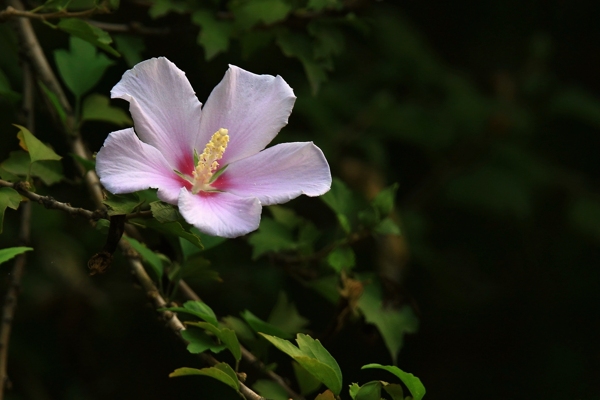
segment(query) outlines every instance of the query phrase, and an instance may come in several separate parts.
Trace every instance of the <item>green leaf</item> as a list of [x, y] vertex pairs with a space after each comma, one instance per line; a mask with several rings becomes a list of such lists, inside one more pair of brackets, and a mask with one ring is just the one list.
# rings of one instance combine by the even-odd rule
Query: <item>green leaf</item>
[[207, 322], [187, 322], [187, 325], [195, 326], [206, 330], [214, 334], [230, 351], [234, 357], [237, 363], [241, 360], [241, 348], [237, 336], [233, 330], [225, 327], [219, 327]]
[[10, 82], [2, 70], [0, 68], [0, 97], [3, 97], [7, 99], [11, 102], [18, 102], [21, 98], [21, 94], [17, 92], [13, 91], [10, 85]]
[[376, 233], [383, 235], [401, 235], [401, 231], [399, 227], [390, 217], [384, 219], [375, 226], [373, 230]]
[[253, 247], [253, 253], [252, 258], [255, 259], [268, 252], [277, 252], [287, 250], [292, 250], [296, 248], [296, 243], [294, 240], [292, 232], [285, 226], [268, 217], [263, 217], [260, 225], [258, 231], [250, 235], [248, 241]]
[[57, 11], [66, 10], [69, 4], [73, 0], [48, 0], [40, 7], [36, 8], [36, 11], [40, 12], [46, 12]]
[[203, 47], [205, 51], [205, 59], [209, 60], [218, 54], [226, 51], [229, 47], [230, 38], [233, 32], [233, 24], [229, 21], [218, 20], [215, 16], [214, 12], [206, 10], [197, 10], [192, 15], [192, 22], [200, 27], [201, 29], [198, 36], [197, 43]]
[[45, 94], [56, 112], [63, 126], [66, 122], [66, 113], [59, 100], [56, 94], [49, 89], [40, 79], [38, 83], [42, 90]]
[[130, 237], [124, 236], [123, 238], [137, 251], [148, 264], [151, 268], [155, 276], [157, 282], [161, 280], [164, 272], [164, 270], [161, 258], [154, 252], [138, 241]]
[[339, 366], [335, 360], [319, 341], [313, 339], [307, 335], [302, 334], [298, 334], [296, 338], [299, 347], [295, 346], [288, 341], [277, 337], [262, 333], [260, 334], [279, 349], [290, 356], [300, 364], [310, 373], [324, 384], [338, 396], [342, 387], [342, 375]]
[[381, 391], [382, 383], [379, 381], [371, 381], [361, 386], [354, 398], [356, 400], [381, 400]]
[[21, 201], [21, 195], [15, 190], [11, 188], [5, 187], [1, 187], [0, 190], [0, 233], [2, 233], [3, 227], [3, 223], [4, 215], [6, 208], [17, 210]]
[[[4, 263], [8, 261], [18, 255], [28, 251], [32, 251], [34, 249], [30, 247], [14, 247], [10, 248], [0, 249], [0, 264]], [[0, 207], [1, 209], [2, 198], [2, 194], [1, 190], [5, 188], [0, 188]], [[1, 221], [0, 219], [0, 229], [1, 227]], [[0, 232], [1, 234], [1, 229]]]
[[235, 372], [227, 363], [219, 363], [212, 367], [200, 369], [188, 368], [181, 368], [177, 369], [168, 376], [171, 377], [175, 377], [193, 375], [199, 375], [208, 376], [218, 380], [233, 388], [234, 390], [239, 391], [239, 381]]
[[360, 386], [356, 383], [352, 383], [349, 387], [349, 393], [352, 399], [355, 400], [356, 395], [360, 389]]
[[0, 179], [1, 179], [14, 183], [20, 180], [20, 178], [16, 175], [8, 171], [2, 167], [2, 164], [0, 164]]
[[[115, 63], [102, 53], [97, 53], [95, 48], [87, 41], [71, 36], [70, 41], [70, 51], [59, 49], [54, 52], [55, 61], [61, 76], [66, 85], [76, 97], [80, 98], [85, 93], [94, 87], [99, 81], [107, 68]], [[83, 23], [88, 24], [83, 21], [77, 20]]]
[[203, 249], [203, 246], [199, 236], [191, 232], [186, 228], [183, 227], [180, 222], [175, 221], [173, 222], [161, 223], [153, 219], [146, 219], [136, 218], [129, 221], [130, 222], [140, 226], [153, 229], [161, 233], [174, 235], [186, 240], [201, 250]]
[[79, 164], [85, 169], [85, 173], [91, 170], [95, 170], [95, 161], [84, 158], [78, 155], [73, 153], [69, 153], [70, 156]]
[[318, 11], [320, 11], [327, 8], [337, 8], [341, 7], [340, 1], [338, 0], [309, 0], [308, 3], [307, 8], [311, 10]]
[[292, 10], [291, 4], [284, 0], [235, 0], [230, 2], [230, 7], [235, 18], [235, 21], [241, 30], [247, 30], [261, 21], [266, 25], [270, 25], [285, 19]]
[[123, 57], [127, 65], [131, 68], [143, 60], [142, 53], [145, 49], [145, 45], [143, 39], [137, 36], [116, 34], [118, 35], [114, 35], [114, 39], [116, 47]]
[[50, 148], [40, 141], [26, 128], [22, 126], [14, 124], [14, 126], [20, 129], [17, 135], [21, 147], [29, 153], [29, 156], [32, 163], [43, 160], [52, 160], [57, 161], [63, 159]]
[[295, 334], [303, 329], [310, 321], [300, 315], [294, 303], [289, 301], [285, 292], [281, 291], [279, 294], [277, 301], [268, 318], [267, 322], [280, 329], [291, 334]]
[[[73, 36], [83, 40], [119, 58], [120, 54], [110, 46], [112, 39], [107, 32], [81, 19], [75, 18], [64, 18], [58, 23], [57, 27]], [[81, 69], [74, 72], [84, 72]], [[83, 66], [79, 63], [80, 68]]]
[[314, 392], [320, 388], [322, 384], [320, 380], [315, 377], [310, 373], [301, 365], [297, 362], [293, 362], [292, 364], [294, 371], [295, 376], [299, 386], [302, 395], [307, 395]]
[[81, 121], [89, 121], [93, 120], [106, 122], [114, 124], [118, 126], [130, 126], [134, 123], [126, 112], [119, 108], [111, 106], [108, 97], [95, 93], [87, 96], [83, 102]]
[[155, 19], [163, 16], [171, 12], [184, 13], [189, 11], [189, 6], [185, 2], [181, 2], [172, 0], [156, 0], [148, 12], [151, 18]]
[[180, 331], [181, 334], [184, 339], [189, 342], [187, 346], [188, 351], [193, 354], [197, 354], [205, 352], [207, 349], [214, 353], [219, 353], [227, 347], [223, 344], [217, 344], [212, 337], [207, 334], [201, 329], [191, 327], [184, 330]]
[[63, 179], [64, 177], [62, 173], [62, 164], [55, 161], [38, 161], [32, 164], [28, 153], [20, 150], [11, 152], [8, 159], [4, 160], [0, 165], [3, 169], [12, 174], [23, 177], [31, 176], [40, 178], [46, 185], [51, 185]]
[[392, 211], [394, 207], [396, 193], [399, 185], [396, 183], [380, 191], [371, 204], [378, 210], [380, 216], [384, 217], [389, 215]]
[[350, 246], [344, 245], [336, 248], [328, 254], [327, 258], [327, 262], [335, 271], [339, 273], [343, 270], [349, 270], [355, 266], [355, 256], [354, 252]]
[[259, 379], [251, 386], [258, 394], [267, 399], [272, 400], [288, 400], [289, 396], [285, 390], [281, 386], [275, 382], [267, 379]]
[[403, 344], [404, 335], [407, 333], [415, 333], [418, 329], [418, 321], [411, 307], [406, 305], [399, 309], [392, 307], [384, 306], [383, 293], [380, 284], [376, 281], [369, 284], [365, 284], [363, 293], [358, 302], [358, 308], [363, 313], [366, 322], [373, 324], [377, 327], [391, 356], [394, 363], [396, 363], [398, 354]]
[[316, 400], [336, 400], [336, 398], [334, 394], [329, 390], [327, 390], [324, 392], [319, 394], [315, 399]]
[[187, 241], [180, 239], [181, 248], [185, 259], [190, 257], [199, 252], [208, 250], [217, 246], [227, 241], [227, 238], [220, 237], [207, 235], [201, 232], [197, 228], [193, 227], [190, 228], [190, 232], [199, 237], [203, 246], [201, 250]]
[[311, 87], [312, 93], [316, 95], [319, 89], [321, 84], [327, 80], [327, 76], [325, 70], [325, 66], [319, 63], [313, 56], [313, 46], [309, 38], [305, 35], [298, 34], [287, 30], [282, 30], [277, 33], [276, 43], [281, 49], [284, 55], [288, 57], [297, 58], [302, 64]]
[[231, 316], [227, 316], [222, 319], [223, 324], [231, 329], [235, 332], [237, 337], [240, 338], [243, 342], [246, 341], [250, 342], [255, 340], [256, 336], [250, 327], [241, 319], [236, 317]]
[[143, 202], [136, 193], [124, 194], [117, 195], [109, 193], [107, 197], [102, 203], [109, 207], [108, 216], [130, 214], [140, 206]]
[[385, 382], [383, 387], [386, 392], [392, 397], [392, 400], [404, 400], [404, 392], [402, 386], [398, 384], [386, 384]]
[[397, 377], [404, 383], [411, 393], [412, 397], [416, 400], [421, 400], [424, 396], [426, 392], [425, 388], [420, 379], [416, 377], [411, 373], [407, 373], [395, 366], [386, 366], [374, 363], [365, 365], [360, 369], [382, 369], [387, 371], [393, 374]]
[[173, 205], [165, 203], [160, 201], [150, 203], [150, 207], [152, 212], [153, 217], [159, 222], [162, 223], [178, 221], [182, 217], [177, 210]]
[[285, 338], [290, 338], [294, 335], [284, 331], [273, 325], [266, 322], [259, 318], [251, 312], [249, 310], [245, 310], [240, 314], [247, 324], [258, 333], [266, 333], [273, 336]]
[[356, 202], [352, 193], [342, 181], [336, 178], [333, 178], [331, 190], [320, 197], [335, 213], [341, 226], [347, 234], [351, 232], [350, 217], [353, 213], [355, 209], [355, 204]]

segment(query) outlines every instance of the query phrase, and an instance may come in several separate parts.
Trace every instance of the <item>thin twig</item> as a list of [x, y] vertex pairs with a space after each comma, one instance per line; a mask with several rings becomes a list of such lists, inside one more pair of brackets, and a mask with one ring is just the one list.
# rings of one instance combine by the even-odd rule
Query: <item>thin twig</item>
[[171, 33], [171, 29], [168, 27], [152, 28], [154, 27], [147, 27], [138, 22], [134, 21], [130, 22], [126, 24], [110, 23], [101, 21], [91, 20], [87, 22], [105, 31], [113, 33], [128, 33], [135, 34], [152, 36], [153, 35], [167, 35]]
[[49, 13], [37, 13], [16, 8], [12, 6], [8, 6], [4, 11], [0, 11], [0, 21], [5, 21], [11, 18], [21, 18], [41, 20], [45, 20], [63, 18], [88, 18], [97, 14], [106, 14], [111, 12], [107, 7], [99, 7], [82, 11], [70, 12], [65, 10]]

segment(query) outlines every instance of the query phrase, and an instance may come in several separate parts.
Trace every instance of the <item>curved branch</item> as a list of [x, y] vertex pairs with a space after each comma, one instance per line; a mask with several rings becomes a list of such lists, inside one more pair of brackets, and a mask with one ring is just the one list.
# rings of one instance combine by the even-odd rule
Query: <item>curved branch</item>
[[12, 6], [8, 6], [4, 11], [0, 11], [0, 21], [5, 21], [11, 18], [24, 18], [31, 19], [44, 20], [63, 18], [88, 18], [97, 14], [106, 14], [111, 12], [107, 7], [99, 7], [82, 11], [70, 12], [65, 10], [49, 13], [37, 13], [29, 11], [23, 11], [22, 9], [18, 9]]

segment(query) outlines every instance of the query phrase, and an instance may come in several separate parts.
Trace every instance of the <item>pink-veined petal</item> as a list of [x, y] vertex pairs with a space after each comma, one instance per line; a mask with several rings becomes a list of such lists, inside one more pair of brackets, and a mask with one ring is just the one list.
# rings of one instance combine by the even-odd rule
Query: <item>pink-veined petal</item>
[[221, 128], [229, 129], [229, 143], [220, 165], [224, 165], [255, 154], [267, 146], [287, 122], [296, 98], [290, 86], [279, 76], [257, 75], [231, 65], [223, 79], [213, 90], [204, 106], [199, 137], [195, 147], [200, 153], [214, 133]]
[[111, 132], [96, 157], [96, 170], [104, 187], [113, 194], [129, 193], [150, 188], [158, 188], [158, 196], [161, 200], [176, 205], [179, 193], [184, 184], [183, 180], [175, 174], [159, 150], [141, 141], [135, 134], [133, 128]]
[[208, 235], [232, 238], [241, 236], [257, 229], [259, 225], [262, 208], [257, 198], [244, 198], [223, 192], [214, 192], [194, 194], [184, 188], [180, 193], [178, 204], [180, 213], [186, 221]]
[[121, 80], [111, 91], [111, 97], [124, 99], [130, 103], [130, 109], [135, 125], [135, 129], [141, 140], [153, 146], [159, 150], [173, 168], [185, 173], [190, 173], [193, 168], [193, 146], [199, 132], [201, 112], [201, 105], [184, 73], [166, 58], [160, 57], [141, 62], [124, 74]]
[[330, 189], [332, 180], [329, 166], [321, 150], [311, 142], [297, 142], [280, 144], [264, 150], [257, 154], [230, 164], [218, 181], [217, 187], [230, 193], [243, 197], [257, 197], [263, 205], [284, 203], [302, 194], [310, 196], [318, 196], [324, 194]]

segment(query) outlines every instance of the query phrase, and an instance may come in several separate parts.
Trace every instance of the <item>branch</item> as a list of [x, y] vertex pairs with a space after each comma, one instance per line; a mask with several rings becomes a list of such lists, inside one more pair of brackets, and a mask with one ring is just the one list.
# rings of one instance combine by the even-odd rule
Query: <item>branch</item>
[[133, 21], [127, 24], [121, 24], [104, 22], [92, 20], [88, 20], [89, 23], [108, 32], [117, 33], [128, 33], [144, 35], [167, 35], [171, 33], [171, 29], [167, 27], [163, 27], [157, 28], [147, 27], [138, 22]]
[[93, 15], [110, 13], [110, 10], [104, 6], [82, 11], [72, 12], [65, 10], [49, 13], [39, 13], [28, 11], [24, 11], [9, 5], [4, 11], [0, 11], [0, 21], [6, 21], [12, 18], [24, 18], [31, 19], [44, 20], [63, 18], [88, 18]]

